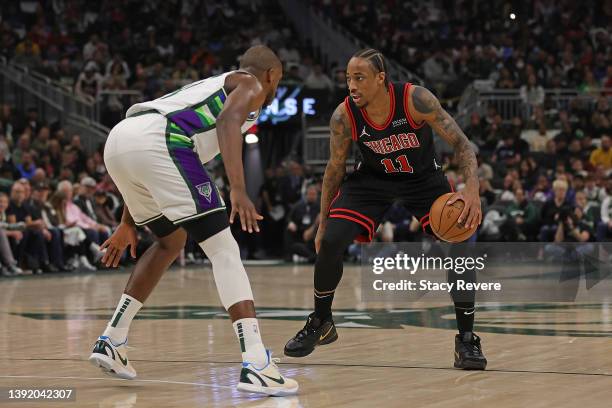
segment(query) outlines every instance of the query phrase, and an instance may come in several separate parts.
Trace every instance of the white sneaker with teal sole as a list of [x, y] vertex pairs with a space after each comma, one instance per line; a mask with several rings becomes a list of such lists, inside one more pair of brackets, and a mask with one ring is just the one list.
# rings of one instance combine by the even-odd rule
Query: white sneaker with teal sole
[[258, 393], [274, 396], [284, 396], [293, 395], [297, 393], [299, 387], [297, 382], [292, 379], [283, 377], [280, 373], [275, 363], [280, 360], [276, 358], [272, 360], [270, 351], [266, 349], [267, 359], [267, 364], [262, 368], [257, 368], [254, 364], [247, 362], [242, 362], [242, 368], [240, 377], [240, 381], [237, 387], [238, 391]]
[[124, 379], [134, 379], [136, 376], [136, 372], [130, 363], [127, 357], [127, 340], [119, 345], [113, 344], [110, 338], [106, 336], [100, 336], [94, 346], [93, 351], [89, 358], [90, 363], [97, 367], [101, 368], [103, 372], [109, 375]]

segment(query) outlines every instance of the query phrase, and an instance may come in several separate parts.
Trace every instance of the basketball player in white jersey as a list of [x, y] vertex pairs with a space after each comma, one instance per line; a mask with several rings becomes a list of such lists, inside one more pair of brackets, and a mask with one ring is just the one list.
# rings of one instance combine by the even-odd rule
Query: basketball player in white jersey
[[[152, 291], [165, 271], [178, 256], [186, 241], [187, 231], [197, 241], [212, 263], [213, 274], [222, 304], [228, 311], [241, 347], [243, 361], [238, 390], [273, 395], [295, 394], [298, 389], [297, 381], [281, 376], [269, 350], [264, 349], [257, 323], [250, 284], [240, 258], [238, 246], [230, 231], [229, 225], [238, 215], [243, 231], [260, 231], [256, 222], [262, 218], [247, 195], [242, 162], [242, 134], [254, 124], [262, 108], [273, 100], [282, 72], [282, 64], [273, 51], [263, 45], [247, 49], [241, 60], [240, 69], [196, 82], [155, 100], [134, 105], [127, 111], [126, 118], [112, 129], [105, 144], [104, 161], [126, 204], [120, 226], [102, 246], [107, 249], [102, 261], [108, 266], [117, 266], [125, 249], [130, 245], [133, 258], [138, 237], [134, 227], [146, 225], [157, 237], [157, 241], [138, 260], [115, 312], [88, 360], [108, 373], [124, 379], [135, 379], [136, 372], [127, 359], [126, 344], [130, 323]], [[221, 153], [231, 188], [230, 196], [232, 210], [228, 220], [224, 199], [202, 165]]]

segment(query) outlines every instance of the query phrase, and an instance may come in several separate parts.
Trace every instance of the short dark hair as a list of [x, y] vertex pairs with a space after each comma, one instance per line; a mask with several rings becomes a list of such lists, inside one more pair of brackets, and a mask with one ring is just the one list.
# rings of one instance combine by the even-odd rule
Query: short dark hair
[[260, 71], [265, 71], [272, 68], [281, 67], [283, 66], [279, 58], [272, 49], [264, 45], [255, 45], [246, 50], [240, 59], [240, 68], [251, 68]]
[[385, 59], [382, 53], [375, 49], [370, 48], [366, 48], [358, 51], [353, 55], [353, 58], [362, 58], [367, 60], [373, 68], [375, 72], [385, 72], [385, 86], [389, 86], [389, 76]]

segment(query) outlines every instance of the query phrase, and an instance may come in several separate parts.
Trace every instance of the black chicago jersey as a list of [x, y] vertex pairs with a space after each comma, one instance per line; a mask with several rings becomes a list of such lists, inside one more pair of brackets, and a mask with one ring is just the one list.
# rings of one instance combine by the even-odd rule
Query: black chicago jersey
[[440, 166], [436, 160], [432, 132], [431, 128], [423, 122], [417, 125], [409, 114], [407, 101], [411, 84], [391, 83], [389, 87], [391, 110], [386, 122], [381, 125], [375, 123], [369, 118], [365, 109], [359, 109], [349, 96], [345, 98], [345, 106], [351, 121], [353, 139], [358, 145], [362, 158], [361, 167], [366, 171], [381, 176], [400, 178], [420, 179], [440, 170]]
[[348, 96], [344, 102], [351, 121], [353, 140], [358, 143], [362, 158], [360, 165], [356, 171], [346, 176], [330, 206], [328, 216], [330, 220], [336, 219], [355, 223], [361, 226], [364, 233], [357, 238], [363, 241], [371, 241], [375, 236], [379, 224], [385, 213], [395, 201], [399, 201], [420, 221], [425, 232], [431, 233], [428, 217], [431, 205], [440, 196], [453, 190], [436, 159], [431, 128], [424, 123], [416, 124], [408, 112], [407, 101], [411, 84], [390, 84], [391, 112], [385, 124], [378, 126], [369, 119], [365, 109], [359, 109]]

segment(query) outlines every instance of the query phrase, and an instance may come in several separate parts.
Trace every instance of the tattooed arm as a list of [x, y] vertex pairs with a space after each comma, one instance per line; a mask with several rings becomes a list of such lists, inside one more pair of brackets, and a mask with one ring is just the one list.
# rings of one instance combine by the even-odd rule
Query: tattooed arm
[[348, 157], [352, 140], [351, 125], [343, 103], [337, 107], [332, 116], [330, 122], [330, 157], [325, 170], [322, 186], [321, 201], [320, 222], [315, 241], [315, 246], [317, 253], [325, 230], [327, 222], [329, 208], [334, 197], [337, 193], [346, 171], [346, 161]]
[[413, 86], [409, 107], [410, 113], [416, 122], [425, 121], [443, 139], [453, 146], [461, 172], [465, 180], [466, 186], [463, 193], [458, 193], [449, 203], [462, 199], [465, 203], [464, 209], [458, 221], [468, 227], [479, 224], [481, 220], [481, 213], [479, 191], [479, 182], [477, 174], [478, 167], [476, 157], [468, 139], [455, 121], [441, 106], [437, 98], [425, 88], [418, 86]]

